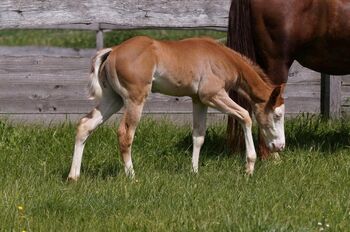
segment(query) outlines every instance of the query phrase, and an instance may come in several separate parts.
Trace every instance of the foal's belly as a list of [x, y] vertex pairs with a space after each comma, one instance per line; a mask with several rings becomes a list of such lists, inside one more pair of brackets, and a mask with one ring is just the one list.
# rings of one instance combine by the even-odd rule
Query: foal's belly
[[154, 75], [152, 82], [152, 92], [157, 93], [161, 93], [166, 95], [177, 96], [192, 96], [196, 94], [197, 93], [198, 85], [195, 81], [190, 81], [183, 78], [177, 78], [165, 76], [158, 75]]

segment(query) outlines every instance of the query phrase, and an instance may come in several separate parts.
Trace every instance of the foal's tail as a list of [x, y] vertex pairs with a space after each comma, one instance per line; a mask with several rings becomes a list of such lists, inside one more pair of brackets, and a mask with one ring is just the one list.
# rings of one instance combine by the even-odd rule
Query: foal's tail
[[97, 52], [97, 54], [93, 57], [91, 67], [90, 79], [88, 87], [89, 89], [89, 95], [90, 95], [89, 99], [94, 99], [98, 100], [101, 99], [102, 95], [102, 88], [100, 82], [100, 78], [102, 67], [112, 49], [110, 48], [105, 48], [107, 49], [102, 49]]

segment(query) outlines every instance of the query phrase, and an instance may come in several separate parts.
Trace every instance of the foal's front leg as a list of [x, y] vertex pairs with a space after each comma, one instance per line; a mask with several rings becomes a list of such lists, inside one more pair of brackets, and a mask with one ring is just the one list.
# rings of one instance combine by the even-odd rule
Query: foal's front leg
[[248, 118], [243, 121], [241, 121], [242, 127], [244, 131], [244, 135], [246, 150], [246, 173], [250, 175], [252, 175], [254, 171], [254, 169], [256, 158], [256, 153], [253, 140], [252, 133], [252, 121], [250, 117]]
[[193, 101], [193, 130], [192, 134], [193, 142], [192, 165], [192, 169], [194, 173], [198, 173], [198, 164], [200, 151], [202, 146], [204, 142], [205, 133], [206, 129], [206, 122], [207, 106], [202, 104], [201, 102], [194, 100]]
[[246, 171], [249, 175], [253, 174], [256, 157], [256, 153], [253, 141], [252, 132], [252, 121], [247, 110], [246, 110], [234, 102], [228, 95], [226, 91], [223, 89], [209, 99], [205, 99], [205, 103], [212, 107], [217, 109], [220, 111], [231, 115], [238, 119], [242, 126], [244, 131], [245, 142], [246, 148]]

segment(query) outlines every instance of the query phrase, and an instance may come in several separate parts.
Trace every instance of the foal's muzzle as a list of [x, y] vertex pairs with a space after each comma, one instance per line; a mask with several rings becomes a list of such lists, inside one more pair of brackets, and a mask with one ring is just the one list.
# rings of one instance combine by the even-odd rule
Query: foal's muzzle
[[285, 147], [285, 143], [279, 142], [272, 142], [269, 147], [272, 152], [279, 152], [283, 150], [284, 150]]

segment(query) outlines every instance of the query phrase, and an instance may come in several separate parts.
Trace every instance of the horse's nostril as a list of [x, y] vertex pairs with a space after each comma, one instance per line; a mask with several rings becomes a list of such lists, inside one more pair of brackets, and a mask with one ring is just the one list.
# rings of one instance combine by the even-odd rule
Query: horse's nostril
[[282, 151], [284, 149], [285, 145], [284, 143], [276, 143], [272, 142], [271, 145], [272, 150], [277, 151]]
[[272, 142], [272, 148], [275, 149], [276, 147], [275, 143]]

